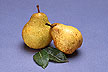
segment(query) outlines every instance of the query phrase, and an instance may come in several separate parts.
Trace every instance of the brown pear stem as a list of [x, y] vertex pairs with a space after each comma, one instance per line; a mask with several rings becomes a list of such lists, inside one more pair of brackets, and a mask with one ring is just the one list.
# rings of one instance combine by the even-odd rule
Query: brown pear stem
[[50, 26], [52, 28], [54, 27], [47, 23], [44, 25]]
[[40, 13], [39, 6], [40, 5], [37, 5], [38, 13]]
[[51, 24], [51, 25], [47, 23], [44, 25], [47, 25], [51, 27], [52, 28], [55, 26], [57, 25], [55, 24], [56, 25]]

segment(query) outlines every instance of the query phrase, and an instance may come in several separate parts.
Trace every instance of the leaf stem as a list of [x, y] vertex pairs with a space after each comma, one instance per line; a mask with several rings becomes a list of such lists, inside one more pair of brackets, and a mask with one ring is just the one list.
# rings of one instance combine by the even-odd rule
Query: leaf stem
[[40, 57], [42, 57], [41, 53], [39, 52]]

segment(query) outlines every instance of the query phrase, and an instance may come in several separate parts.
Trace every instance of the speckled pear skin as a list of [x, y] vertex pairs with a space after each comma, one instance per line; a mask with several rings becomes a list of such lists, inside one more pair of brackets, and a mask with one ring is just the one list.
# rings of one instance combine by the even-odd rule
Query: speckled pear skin
[[54, 44], [57, 49], [58, 47], [58, 49], [66, 54], [71, 54], [82, 45], [83, 39], [80, 31], [74, 27], [65, 25], [63, 24], [57, 23], [55, 23], [51, 25], [53, 28], [51, 28], [50, 34], [51, 34], [53, 41], [54, 39]]
[[30, 47], [30, 48], [37, 49], [43, 48], [47, 46], [49, 43], [50, 45], [50, 43], [52, 39], [51, 38], [50, 31], [50, 27], [45, 25], [47, 23], [51, 24], [50, 23], [48, 20], [47, 16], [43, 13], [36, 13], [32, 15], [30, 19], [25, 25], [22, 31], [22, 37], [26, 45]]

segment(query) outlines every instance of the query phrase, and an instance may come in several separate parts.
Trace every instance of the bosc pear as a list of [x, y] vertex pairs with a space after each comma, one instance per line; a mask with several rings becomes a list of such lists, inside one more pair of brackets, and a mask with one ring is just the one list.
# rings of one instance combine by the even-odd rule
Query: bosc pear
[[45, 47], [49, 44], [50, 44], [51, 40], [52, 40], [50, 34], [49, 35], [50, 29], [51, 28], [45, 25], [47, 23], [51, 24], [49, 23], [51, 22], [49, 22], [47, 17], [44, 13], [40, 12], [39, 7], [39, 5], [37, 5], [38, 13], [34, 13], [31, 17], [29, 21], [27, 22], [23, 28], [22, 33], [22, 37], [25, 43], [25, 44], [31, 48], [36, 49], [44, 48]]
[[51, 35], [54, 42], [55, 47], [58, 48], [58, 49], [66, 54], [71, 54], [82, 45], [83, 40], [81, 32], [77, 29], [75, 27], [69, 26], [62, 24], [58, 23], [54, 23], [50, 25], [50, 24], [47, 23], [45, 24], [51, 27], [50, 32]]

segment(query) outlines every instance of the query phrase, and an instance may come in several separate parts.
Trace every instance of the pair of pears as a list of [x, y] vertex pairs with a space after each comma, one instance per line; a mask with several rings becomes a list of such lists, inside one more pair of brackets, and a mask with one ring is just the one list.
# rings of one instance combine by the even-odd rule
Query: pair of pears
[[24, 27], [22, 31], [22, 37], [26, 45], [30, 47], [31, 48], [36, 49], [40, 49], [45, 47], [49, 45], [52, 40], [53, 39], [55, 47], [58, 48], [58, 49], [66, 54], [71, 54], [82, 45], [83, 39], [80, 31], [74, 27], [65, 25], [64, 24], [56, 23], [51, 24], [48, 20], [47, 16], [44, 13], [40, 12], [39, 7], [39, 5], [37, 5], [38, 13], [33, 14], [30, 19]]

